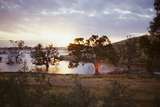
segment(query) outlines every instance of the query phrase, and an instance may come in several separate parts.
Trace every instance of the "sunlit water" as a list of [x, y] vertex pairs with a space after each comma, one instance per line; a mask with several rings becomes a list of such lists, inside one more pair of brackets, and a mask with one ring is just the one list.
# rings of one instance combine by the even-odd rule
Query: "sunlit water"
[[[48, 73], [65, 74], [95, 74], [95, 69], [93, 64], [91, 63], [79, 63], [79, 65], [77, 67], [73, 68], [68, 68], [68, 66], [69, 62], [67, 61], [61, 61], [55, 65], [50, 65]], [[10, 65], [6, 64], [7, 60], [7, 55], [5, 54], [1, 54], [0, 57], [2, 57], [2, 61], [0, 63], [0, 71], [3, 72], [16, 72], [22, 70], [20, 71], [24, 71], [22, 69], [24, 65], [22, 64], [16, 64]], [[23, 61], [26, 61], [27, 69], [27, 71], [38, 72], [38, 71], [41, 72], [45, 72], [45, 65], [41, 66], [37, 66], [33, 64], [32, 63], [32, 57], [31, 59], [30, 54], [24, 54], [23, 57]], [[113, 71], [114, 67], [113, 67], [109, 65], [108, 66], [105, 64], [100, 64], [99, 70], [101, 74], [107, 73]]]

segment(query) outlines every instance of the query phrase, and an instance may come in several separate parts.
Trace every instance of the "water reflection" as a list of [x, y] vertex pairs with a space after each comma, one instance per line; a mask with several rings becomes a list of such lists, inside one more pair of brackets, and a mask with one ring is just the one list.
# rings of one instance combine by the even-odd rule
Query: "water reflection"
[[53, 65], [53, 70], [52, 68], [50, 69], [52, 73], [53, 72], [55, 71], [56, 73], [67, 74], [94, 74], [95, 72], [93, 64], [89, 63], [84, 63], [86, 64], [80, 63], [77, 67], [73, 68], [69, 68], [68, 66], [69, 62], [67, 61], [61, 61], [58, 65], [54, 66]]
[[[93, 64], [91, 63], [82, 63], [81, 61], [77, 67], [73, 68], [68, 68], [69, 62], [67, 61], [61, 61], [55, 65], [50, 65], [49, 69], [49, 73], [64, 74], [95, 74], [95, 69]], [[0, 71], [7, 72], [14, 72], [18, 71], [22, 68], [23, 64], [21, 64], [7, 65], [6, 62], [7, 57], [6, 55], [2, 55], [0, 56], [4, 58], [3, 59], [1, 63], [0, 61]], [[28, 69], [28, 71], [37, 72], [46, 72], [46, 70], [45, 65], [39, 66], [33, 65], [32, 63], [32, 59], [29, 54], [25, 54], [23, 57], [23, 61], [27, 61], [26, 62]], [[114, 67], [108, 64], [105, 64], [101, 63], [99, 69], [99, 70], [101, 74], [107, 73], [113, 71]]]
[[[95, 69], [93, 64], [91, 63], [80, 63], [77, 67], [73, 68], [69, 68], [68, 66], [69, 62], [67, 61], [62, 61], [57, 64], [55, 65], [50, 65], [49, 69], [49, 73], [64, 74], [95, 74]], [[112, 71], [113, 71], [114, 67], [110, 65], [108, 66], [105, 64], [100, 64], [99, 70], [101, 74], [108, 73]], [[35, 69], [32, 71], [38, 72], [36, 71], [41, 71], [45, 72], [45, 66], [40, 66], [39, 65], [39, 69]], [[38, 67], [38, 66], [34, 67], [36, 66], [32, 67], [34, 68]]]

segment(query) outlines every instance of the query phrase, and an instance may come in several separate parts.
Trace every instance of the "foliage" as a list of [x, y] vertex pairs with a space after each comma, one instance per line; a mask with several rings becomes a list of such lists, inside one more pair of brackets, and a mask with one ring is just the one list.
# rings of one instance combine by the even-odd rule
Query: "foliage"
[[160, 1], [159, 0], [155, 0], [154, 7], [154, 8], [156, 12], [156, 16], [150, 24], [150, 28], [149, 33], [150, 31], [151, 35], [157, 35], [155, 34], [160, 33]]
[[[160, 14], [157, 16], [156, 16], [150, 24], [150, 31], [149, 32], [153, 35], [154, 33], [155, 35], [158, 29], [160, 30]], [[159, 32], [160, 34], [160, 31]]]
[[16, 41], [10, 40], [10, 42], [13, 46], [14, 47], [18, 47], [16, 48], [22, 49], [24, 47], [25, 43], [23, 40]]
[[118, 59], [118, 55], [117, 55], [115, 50], [111, 43], [111, 42], [107, 36], [103, 36], [99, 37], [98, 35], [92, 35], [90, 38], [85, 40], [84, 38], [75, 38], [74, 43], [71, 43], [68, 47], [68, 51], [71, 53], [68, 53], [74, 57], [74, 59], [70, 65], [74, 67], [78, 65], [77, 63], [82, 62], [89, 62], [94, 63], [95, 67], [96, 65], [99, 61], [103, 60], [103, 61], [107, 59], [109, 61], [113, 64], [116, 64]]
[[48, 47], [44, 48], [43, 47], [41, 44], [39, 44], [33, 49], [35, 49], [32, 53], [31, 55], [34, 60], [34, 63], [37, 65], [46, 65], [46, 69], [48, 72], [49, 64], [50, 64], [54, 65], [55, 64], [57, 60], [56, 60], [58, 57], [58, 52], [56, 48], [54, 47], [52, 46], [54, 45], [49, 45]]
[[32, 56], [35, 60], [34, 64], [35, 63], [37, 65], [41, 65], [45, 63], [44, 60], [45, 62], [44, 57], [45, 59], [45, 53], [43, 49], [41, 44], [39, 44], [35, 47], [35, 51], [31, 53], [33, 54], [31, 54]]
[[24, 52], [22, 51], [24, 47], [24, 43], [25, 45], [24, 41], [21, 40], [17, 41], [10, 40], [11, 45], [13, 45], [9, 48], [10, 50], [8, 56], [8, 60], [7, 64], [11, 64], [18, 63], [18, 64], [22, 63], [22, 57], [24, 56], [22, 56]]
[[141, 49], [143, 49], [146, 56], [146, 67], [149, 72], [158, 71], [159, 71], [160, 67], [160, 63], [159, 65], [160, 61], [160, 7], [159, 9], [160, 5], [160, 1], [159, 0], [155, 0], [154, 9], [155, 7], [156, 12], [156, 16], [150, 24], [150, 28], [149, 31], [151, 36], [147, 37], [140, 38], [142, 39], [140, 41]]

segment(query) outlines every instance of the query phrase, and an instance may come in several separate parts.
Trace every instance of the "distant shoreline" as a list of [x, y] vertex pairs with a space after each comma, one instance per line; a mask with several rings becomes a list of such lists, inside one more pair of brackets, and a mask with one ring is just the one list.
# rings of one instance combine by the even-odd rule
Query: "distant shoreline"
[[[25, 42], [25, 46], [31, 47], [35, 47], [36, 45], [40, 43], [45, 46], [46, 46], [50, 44], [52, 44], [56, 47], [61, 48], [65, 48], [68, 46], [58, 46], [54, 41], [44, 40], [22, 40]], [[12, 43], [11, 45], [10, 40], [1, 40], [0, 38], [0, 48], [5, 48], [12, 47]]]

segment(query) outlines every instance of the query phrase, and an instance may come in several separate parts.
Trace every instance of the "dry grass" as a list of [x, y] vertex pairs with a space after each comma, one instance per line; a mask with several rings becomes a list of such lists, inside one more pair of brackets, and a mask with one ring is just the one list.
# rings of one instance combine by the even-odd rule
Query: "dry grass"
[[77, 81], [81, 83], [83, 87], [84, 87], [90, 90], [95, 97], [99, 100], [101, 100], [102, 97], [106, 95], [107, 92], [106, 87], [111, 87], [111, 83], [115, 81], [116, 81], [125, 86], [126, 86], [132, 96], [135, 101], [135, 104], [140, 107], [151, 107], [153, 104], [153, 100], [155, 97], [156, 96], [160, 96], [160, 77], [158, 76], [151, 76], [146, 74], [140, 75], [133, 74], [109, 75], [61, 75], [47, 74], [27, 73], [1, 73], [0, 78], [0, 79], [4, 79], [10, 76], [15, 77], [21, 76], [22, 78], [23, 76], [27, 77], [28, 85], [35, 87], [36, 87], [36, 85], [40, 83], [43, 84], [48, 84], [52, 87], [53, 92], [57, 94], [69, 94], [74, 86], [75, 81]]

